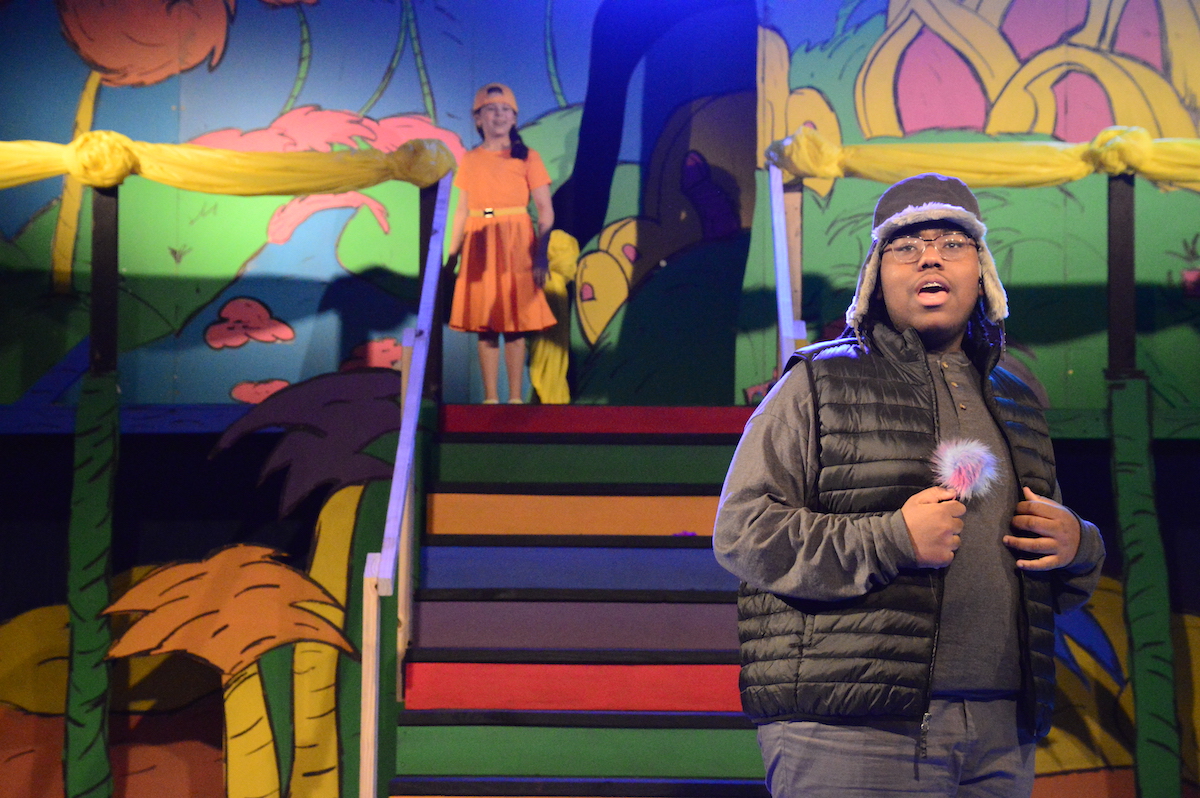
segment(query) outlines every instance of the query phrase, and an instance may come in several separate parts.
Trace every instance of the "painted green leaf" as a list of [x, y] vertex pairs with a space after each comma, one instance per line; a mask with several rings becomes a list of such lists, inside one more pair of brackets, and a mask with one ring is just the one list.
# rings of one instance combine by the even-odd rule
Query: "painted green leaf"
[[359, 192], [380, 204], [386, 212], [387, 231], [369, 206], [361, 206], [344, 228], [337, 244], [337, 256], [340, 263], [347, 270], [369, 281], [393, 296], [416, 303], [419, 298], [419, 214], [419, 190], [411, 184], [400, 181], [389, 181]]
[[552, 179], [552, 192], [558, 188], [573, 172], [578, 139], [579, 126], [582, 115], [582, 106], [577, 105], [550, 113], [520, 128], [520, 134], [528, 146], [536, 150], [543, 160]]
[[0, 404], [14, 403], [41, 377], [87, 334], [89, 324], [87, 287], [90, 282], [90, 193], [85, 191], [76, 259], [84, 267], [75, 274], [76, 293], [68, 296], [51, 295], [49, 274], [50, 244], [57, 217], [58, 203], [54, 201], [37, 213], [10, 242], [0, 237], [0, 280], [5, 288], [0, 294]]
[[120, 191], [122, 297], [120, 343], [124, 352], [178, 331], [199, 308], [203, 307], [235, 279], [248, 261], [266, 244], [268, 221], [286, 199], [278, 196], [250, 197], [222, 196], [185, 191], [133, 177], [123, 184]]

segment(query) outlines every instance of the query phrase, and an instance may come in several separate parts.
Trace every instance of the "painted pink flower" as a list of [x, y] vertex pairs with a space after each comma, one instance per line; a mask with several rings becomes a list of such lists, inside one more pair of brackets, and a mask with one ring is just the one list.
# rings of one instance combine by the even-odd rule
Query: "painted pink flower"
[[[426, 117], [418, 115], [389, 117], [378, 120], [344, 111], [323, 109], [317, 106], [302, 106], [280, 116], [267, 127], [248, 131], [230, 128], [208, 132], [192, 140], [192, 144], [239, 151], [268, 152], [331, 151], [335, 145], [360, 148], [364, 143], [382, 152], [392, 152], [413, 139], [435, 139], [445, 144], [458, 160], [466, 151], [457, 134], [436, 126]], [[368, 207], [386, 233], [390, 230], [386, 208], [376, 200], [357, 192], [313, 195], [293, 199], [276, 211], [268, 225], [269, 243], [285, 243], [304, 221], [317, 212], [333, 208], [349, 208]]]
[[218, 315], [219, 320], [208, 327], [205, 332], [205, 341], [212, 349], [237, 348], [252, 340], [267, 343], [294, 340], [295, 334], [291, 327], [282, 321], [273, 317], [265, 304], [252, 298], [240, 297], [228, 301], [221, 309]]
[[402, 346], [395, 338], [389, 337], [370, 341], [359, 345], [353, 349], [349, 358], [340, 365], [339, 371], [349, 371], [358, 369], [375, 367], [394, 368], [402, 361]]
[[457, 133], [435, 126], [428, 117], [421, 115], [399, 115], [384, 118], [374, 122], [376, 134], [375, 144], [378, 148], [388, 152], [394, 151], [407, 142], [416, 139], [434, 139], [442, 142], [459, 162], [466, 150]]
[[[1014, 0], [1008, 8], [1000, 29], [1022, 63], [1045, 49], [1059, 44], [1068, 33], [1072, 33], [1083, 27], [1088, 18], [1089, 0]], [[1112, 42], [1112, 51], [1135, 58], [1161, 71], [1163, 67], [1163, 51], [1158, 0], [1129, 0], [1122, 7]]]
[[330, 151], [333, 145], [357, 146], [357, 139], [374, 142], [376, 121], [344, 111], [326, 110], [311, 105], [296, 108], [278, 117], [267, 127], [243, 132], [235, 128], [226, 128], [204, 134], [192, 140], [191, 144], [241, 151], [263, 152]]
[[322, 109], [318, 106], [309, 105], [296, 108], [279, 117], [269, 126], [293, 143], [291, 150], [329, 152], [335, 144], [355, 147], [361, 146], [358, 138], [374, 144], [376, 124], [374, 120], [347, 111]]
[[[956, 129], [984, 130], [991, 105], [979, 78], [966, 59], [930, 28], [924, 28], [913, 40], [900, 58], [896, 76], [896, 101], [901, 127], [906, 135], [928, 129]], [[1089, 0], [1014, 0], [1008, 6], [998, 30], [1020, 64], [1025, 64], [1040, 54], [1067, 41], [1085, 27], [1089, 16]], [[1054, 136], [1065, 141], [1089, 141], [1101, 130], [1115, 123], [1105, 87], [1084, 70], [1067, 72], [1052, 85], [1057, 107]], [[1164, 51], [1158, 0], [1128, 0], [1116, 22], [1110, 52], [1144, 63], [1162, 73], [1164, 67]]]
[[960, 129], [983, 130], [987, 119], [988, 101], [976, 75], [963, 57], [933, 31], [926, 29], [918, 34], [905, 51], [896, 76], [897, 109], [902, 129], [908, 134], [927, 129]]
[[1186, 268], [1181, 271], [1181, 283], [1184, 296], [1190, 298], [1200, 298], [1200, 269], [1192, 268]]
[[259, 381], [245, 381], [237, 383], [230, 391], [231, 398], [247, 404], [259, 404], [275, 393], [289, 386], [290, 382], [280, 379], [270, 379]]
[[[1000, 29], [1021, 61], [1025, 62], [1045, 49], [1059, 44], [1067, 34], [1082, 27], [1088, 19], [1088, 0], [1016, 0], [1009, 8]], [[1053, 85], [1057, 111], [1054, 137], [1067, 142], [1089, 141], [1101, 130], [1115, 124], [1107, 92], [1094, 77], [1082, 72], [1069, 72]], [[1117, 23], [1111, 52], [1134, 57], [1160, 71], [1164, 65], [1158, 9], [1155, 0], [1131, 0], [1124, 6]]]
[[261, 152], [329, 151], [336, 145], [359, 148], [364, 142], [384, 152], [392, 152], [407, 142], [416, 139], [435, 139], [441, 141], [459, 160], [466, 150], [457, 134], [432, 124], [427, 117], [419, 115], [400, 115], [377, 120], [346, 111], [325, 109], [310, 105], [296, 108], [276, 118], [268, 127], [246, 131], [230, 128], [211, 131], [195, 138], [189, 143], [217, 148]]
[[294, 198], [276, 210], [268, 224], [268, 242], [276, 244], [286, 243], [298, 227], [311, 216], [320, 211], [335, 208], [350, 208], [367, 207], [375, 217], [384, 232], [390, 232], [387, 209], [380, 202], [359, 192], [354, 191], [338, 194], [308, 195]]
[[214, 148], [248, 152], [282, 152], [295, 150], [294, 143], [284, 137], [280, 131], [273, 128], [262, 128], [244, 132], [235, 128], [227, 128], [209, 132], [194, 139], [189, 143]]
[[1020, 60], [1025, 61], [1039, 52], [1060, 42], [1065, 34], [1082, 26], [1085, 22], [1088, 10], [1088, 0], [1013, 0], [1004, 16], [1000, 29]]

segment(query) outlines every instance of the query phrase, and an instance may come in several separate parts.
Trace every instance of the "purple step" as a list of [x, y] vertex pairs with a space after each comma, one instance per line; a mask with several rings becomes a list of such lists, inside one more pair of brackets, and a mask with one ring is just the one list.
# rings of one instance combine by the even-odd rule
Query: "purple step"
[[417, 604], [415, 624], [415, 645], [420, 648], [539, 649], [625, 649], [655, 651], [737, 651], [737, 605], [727, 603], [717, 604], [597, 602], [522, 602], [426, 601]]

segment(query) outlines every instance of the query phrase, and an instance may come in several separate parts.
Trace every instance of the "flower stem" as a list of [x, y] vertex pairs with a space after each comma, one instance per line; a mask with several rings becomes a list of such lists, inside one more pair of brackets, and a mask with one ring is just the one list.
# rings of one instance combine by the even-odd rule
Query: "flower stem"
[[310, 30], [303, 7], [299, 4], [295, 5], [300, 25], [300, 54], [297, 73], [291, 93], [281, 110], [280, 115], [285, 114], [293, 108], [304, 86], [309, 70], [312, 56], [311, 35]]
[[[73, 259], [79, 221], [79, 215], [83, 199], [84, 186], [80, 180], [68, 173], [65, 178], [56, 225], [51, 244], [51, 280], [53, 295], [70, 295], [73, 290]], [[96, 101], [102, 75], [94, 69], [88, 76], [78, 104], [73, 127], [72, 140], [91, 130], [93, 124]]]
[[418, 32], [412, 0], [405, 0], [404, 5], [408, 23], [409, 37], [412, 43], [418, 74], [427, 115], [432, 123], [436, 125], [436, 112], [434, 100], [428, 75], [425, 65]]
[[553, 36], [552, 15], [554, 0], [546, 0], [545, 29], [545, 46], [548, 72], [553, 92], [560, 108], [566, 107], [567, 103], [558, 74]]
[[403, 53], [406, 39], [406, 26], [410, 7], [406, 4], [403, 9], [395, 47], [391, 59], [379, 84], [371, 96], [358, 112], [359, 116], [365, 116], [378, 101], [389, 85]]

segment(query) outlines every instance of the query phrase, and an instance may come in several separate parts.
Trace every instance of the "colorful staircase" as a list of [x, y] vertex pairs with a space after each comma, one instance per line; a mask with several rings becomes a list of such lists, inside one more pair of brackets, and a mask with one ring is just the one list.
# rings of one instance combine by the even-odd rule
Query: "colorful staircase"
[[427, 524], [421, 546], [414, 640], [407, 663], [404, 707], [399, 713], [396, 775], [389, 787], [393, 796], [695, 796], [759, 798], [766, 795], [754, 729], [740, 712], [737, 687], [736, 580], [717, 566], [711, 554], [711, 529], [720, 487], [748, 408], [689, 408], [445, 405], [428, 467]]

